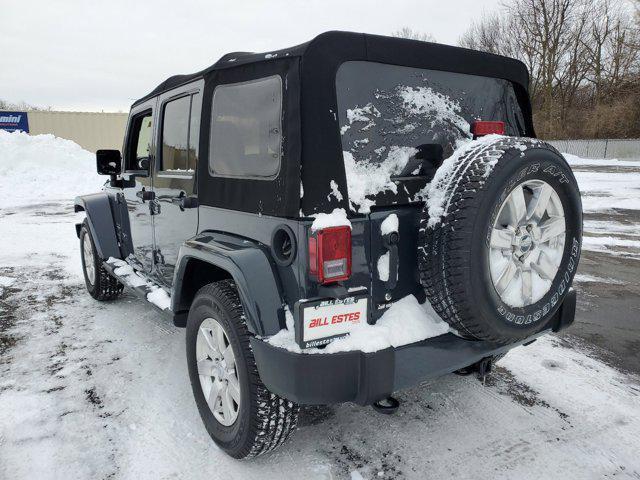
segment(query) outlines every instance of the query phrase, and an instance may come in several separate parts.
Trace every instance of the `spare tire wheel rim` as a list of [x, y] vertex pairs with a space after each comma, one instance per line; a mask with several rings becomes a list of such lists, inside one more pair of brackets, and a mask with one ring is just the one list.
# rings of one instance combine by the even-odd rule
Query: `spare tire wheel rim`
[[196, 356], [197, 368], [202, 392], [208, 405], [216, 420], [225, 426], [231, 426], [238, 417], [241, 402], [240, 393], [240, 386], [235, 357], [228, 335], [220, 323], [215, 318], [206, 318], [201, 324], [198, 331], [196, 342]]
[[501, 204], [492, 226], [489, 245], [489, 263], [492, 282], [495, 289], [502, 301], [511, 307], [526, 307], [535, 303], [544, 297], [550, 289], [559, 269], [563, 257], [566, 233], [566, 225], [562, 203], [556, 190], [543, 180], [529, 180], [517, 185]]
[[90, 285], [94, 286], [95, 282], [96, 272], [95, 264], [91, 242], [88, 231], [84, 233], [82, 243], [84, 266], [86, 275]]

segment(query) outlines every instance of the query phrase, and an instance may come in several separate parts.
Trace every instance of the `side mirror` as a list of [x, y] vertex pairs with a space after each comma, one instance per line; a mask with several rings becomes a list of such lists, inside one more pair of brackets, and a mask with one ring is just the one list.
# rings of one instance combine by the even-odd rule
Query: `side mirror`
[[97, 150], [96, 154], [97, 168], [97, 173], [101, 175], [118, 175], [121, 171], [122, 160], [120, 152], [117, 150], [112, 150], [105, 149], [101, 150]]

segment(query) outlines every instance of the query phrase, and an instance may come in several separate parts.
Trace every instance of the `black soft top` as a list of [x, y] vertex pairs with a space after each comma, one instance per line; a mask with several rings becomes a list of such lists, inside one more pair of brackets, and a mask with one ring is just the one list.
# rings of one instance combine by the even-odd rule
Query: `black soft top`
[[[524, 117], [526, 136], [534, 136], [528, 92], [528, 73], [524, 64], [511, 58], [440, 44], [366, 34], [334, 31], [321, 34], [306, 43], [285, 49], [262, 53], [235, 52], [225, 55], [210, 67], [192, 74], [171, 76], [134, 105], [197, 79], [204, 79], [199, 147], [200, 158], [208, 158], [212, 99], [216, 86], [278, 75], [284, 80], [283, 105], [283, 152], [280, 171], [275, 179], [231, 178], [209, 175], [208, 162], [198, 162], [198, 191], [201, 205], [211, 206], [275, 216], [293, 218], [328, 211], [338, 207], [349, 210], [347, 195], [341, 200], [328, 196], [331, 181], [337, 182], [340, 192], [348, 192], [343, 158], [336, 92], [336, 74], [341, 65], [350, 61], [364, 61], [498, 78], [512, 82]], [[305, 192], [301, 196], [301, 184]]]
[[355, 53], [359, 51], [361, 58], [383, 63], [407, 65], [501, 78], [514, 82], [527, 90], [529, 77], [526, 66], [521, 62], [512, 58], [458, 47], [428, 42], [369, 34], [337, 31], [330, 31], [319, 35], [304, 44], [264, 53], [236, 52], [226, 54], [212, 65], [198, 72], [171, 76], [160, 84], [148, 94], [135, 101], [133, 105], [182, 85], [203, 77], [208, 73], [237, 66], [279, 60], [286, 58], [300, 57], [306, 66], [321, 68], [345, 57], [346, 52]]

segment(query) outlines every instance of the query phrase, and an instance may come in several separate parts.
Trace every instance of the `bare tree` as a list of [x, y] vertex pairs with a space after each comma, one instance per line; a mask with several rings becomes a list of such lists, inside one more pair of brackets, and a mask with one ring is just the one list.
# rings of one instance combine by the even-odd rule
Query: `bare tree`
[[[552, 137], [570, 129], [568, 123], [577, 122], [575, 108], [589, 104], [595, 113], [583, 112], [595, 126], [594, 135], [600, 135], [599, 125], [606, 124], [599, 115], [607, 109], [600, 108], [601, 103], [613, 101], [612, 92], [624, 88], [627, 96], [640, 91], [640, 71], [639, 67], [640, 31], [620, 0], [513, 0], [502, 5], [501, 10], [472, 24], [459, 40], [461, 46], [514, 57], [524, 61], [530, 72], [530, 92], [534, 109], [534, 117], [538, 132], [547, 137]], [[640, 0], [634, 0], [640, 6]]]
[[400, 29], [391, 33], [391, 36], [401, 38], [411, 39], [416, 40], [430, 42], [436, 42], [435, 37], [429, 33], [415, 31], [408, 27], [405, 26]]
[[29, 111], [52, 111], [52, 106], [42, 107], [36, 106], [29, 104], [24, 101], [20, 101], [15, 103], [0, 99], [0, 110], [6, 110]]

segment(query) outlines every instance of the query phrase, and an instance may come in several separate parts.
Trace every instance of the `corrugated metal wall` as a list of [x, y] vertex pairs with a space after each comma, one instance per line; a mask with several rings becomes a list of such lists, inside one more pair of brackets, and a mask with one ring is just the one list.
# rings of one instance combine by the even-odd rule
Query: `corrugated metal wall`
[[71, 140], [90, 152], [94, 152], [98, 149], [122, 149], [123, 141], [128, 114], [124, 113], [76, 112], [44, 111], [28, 111], [29, 130], [31, 135], [44, 134], [52, 134], [59, 137]]
[[579, 156], [583, 158], [601, 159], [626, 158], [636, 158], [640, 159], [640, 139], [595, 139], [591, 140], [557, 140], [549, 141], [549, 143], [556, 147], [561, 153], [567, 153]]

